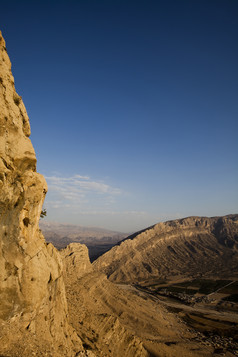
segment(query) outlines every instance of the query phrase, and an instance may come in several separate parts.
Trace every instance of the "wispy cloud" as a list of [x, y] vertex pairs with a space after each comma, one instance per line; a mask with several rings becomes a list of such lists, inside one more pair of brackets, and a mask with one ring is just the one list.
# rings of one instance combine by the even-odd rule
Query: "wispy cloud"
[[48, 184], [48, 192], [46, 197], [45, 206], [47, 210], [47, 219], [55, 221], [90, 226], [106, 227], [110, 229], [121, 231], [133, 231], [133, 226], [137, 227], [139, 221], [139, 227], [147, 226], [148, 213], [142, 209], [134, 210], [132, 204], [127, 201], [130, 196], [128, 192], [114, 186], [108, 184], [108, 182], [94, 179], [88, 176], [76, 174], [70, 177], [65, 177], [56, 172], [54, 175], [44, 175]]
[[78, 174], [70, 177], [54, 176], [45, 176], [48, 186], [47, 205], [53, 208], [67, 207], [74, 206], [82, 207], [83, 206], [88, 208], [92, 205], [99, 204], [108, 205], [114, 202], [116, 196], [121, 195], [121, 189], [113, 187], [103, 182], [97, 181], [92, 179], [88, 176], [83, 176]]
[[130, 217], [134, 216], [138, 217], [147, 216], [148, 214], [147, 212], [143, 211], [123, 211], [117, 210], [119, 211], [113, 210], [92, 210], [88, 211], [80, 211], [80, 214], [85, 215], [93, 215], [100, 216], [98, 215], [116, 216], [121, 216], [121, 217], [125, 216]]

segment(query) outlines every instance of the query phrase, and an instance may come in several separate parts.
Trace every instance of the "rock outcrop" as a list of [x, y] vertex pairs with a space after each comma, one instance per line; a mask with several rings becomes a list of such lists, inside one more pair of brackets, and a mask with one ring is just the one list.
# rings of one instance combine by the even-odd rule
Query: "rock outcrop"
[[64, 284], [62, 276], [62, 262], [58, 252], [51, 244], [46, 244], [38, 225], [43, 202], [47, 191], [47, 187], [44, 177], [36, 172], [36, 159], [34, 150], [30, 139], [30, 128], [29, 121], [25, 107], [21, 98], [16, 92], [11, 71], [11, 64], [6, 49], [4, 40], [0, 32], [0, 340], [0, 354], [7, 354], [7, 356], [70, 356], [74, 356], [76, 352], [83, 351], [81, 341], [67, 321], [67, 307]]
[[133, 283], [158, 279], [172, 280], [175, 279], [207, 277], [218, 278], [237, 278], [238, 274], [238, 215], [227, 215], [229, 216], [208, 218], [206, 217], [190, 217], [158, 224], [143, 231], [129, 237], [111, 249], [111, 250], [100, 257], [93, 263], [94, 267], [100, 271], [105, 273], [111, 281], [127, 283]]

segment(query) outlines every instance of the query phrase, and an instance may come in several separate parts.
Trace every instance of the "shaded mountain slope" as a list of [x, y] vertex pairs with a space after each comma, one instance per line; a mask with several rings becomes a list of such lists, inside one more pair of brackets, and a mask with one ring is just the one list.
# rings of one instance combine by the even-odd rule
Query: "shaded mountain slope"
[[190, 217], [158, 224], [145, 230], [141, 233], [130, 236], [99, 258], [93, 263], [95, 268], [105, 273], [111, 281], [120, 282], [137, 282], [155, 279], [169, 279], [205, 277], [217, 277], [221, 278], [234, 277], [238, 277], [238, 215], [229, 215], [222, 217]]

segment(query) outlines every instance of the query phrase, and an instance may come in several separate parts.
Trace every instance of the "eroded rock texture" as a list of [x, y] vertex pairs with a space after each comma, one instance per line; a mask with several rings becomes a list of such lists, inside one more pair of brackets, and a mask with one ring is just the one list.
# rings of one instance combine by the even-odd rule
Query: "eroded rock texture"
[[82, 350], [81, 343], [73, 329], [69, 325], [67, 321], [67, 307], [64, 284], [62, 276], [62, 263], [58, 251], [50, 244], [46, 244], [38, 226], [42, 206], [47, 189], [47, 185], [43, 176], [36, 172], [36, 159], [34, 150], [30, 140], [30, 128], [29, 121], [25, 107], [21, 98], [15, 91], [14, 81], [11, 71], [11, 64], [7, 54], [4, 40], [0, 32], [0, 339], [0, 353], [15, 356], [45, 355], [50, 356], [74, 356], [77, 351]]

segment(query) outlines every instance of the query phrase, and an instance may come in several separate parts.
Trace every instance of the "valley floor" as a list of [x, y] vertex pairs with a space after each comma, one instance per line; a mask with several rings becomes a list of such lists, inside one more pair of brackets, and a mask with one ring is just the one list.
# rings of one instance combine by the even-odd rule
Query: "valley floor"
[[208, 347], [212, 356], [238, 356], [238, 307], [237, 300], [238, 280], [227, 281], [223, 280], [201, 279], [202, 280], [169, 283], [159, 281], [151, 283], [143, 283], [132, 285], [127, 285], [119, 284], [120, 288], [129, 291], [137, 291], [138, 295], [146, 297], [160, 304], [166, 308], [168, 312], [173, 313], [187, 325], [189, 331], [195, 334], [189, 341], [199, 342], [203, 346]]

